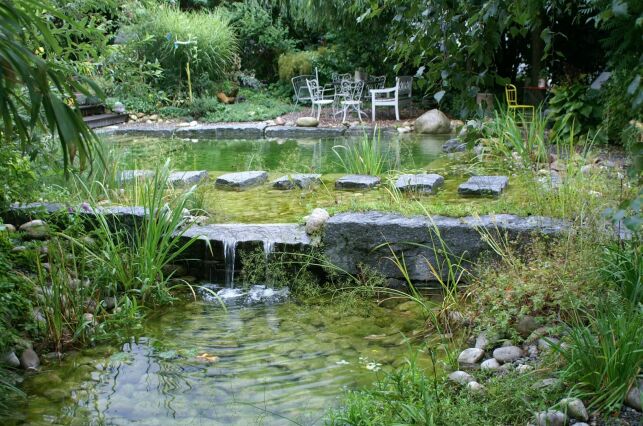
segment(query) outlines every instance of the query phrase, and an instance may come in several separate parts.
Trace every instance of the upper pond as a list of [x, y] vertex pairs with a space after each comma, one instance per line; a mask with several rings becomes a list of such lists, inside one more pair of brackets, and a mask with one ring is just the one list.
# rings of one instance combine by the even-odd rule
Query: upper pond
[[[212, 223], [273, 223], [296, 222], [316, 207], [353, 209], [365, 204], [389, 203], [392, 197], [386, 187], [388, 178], [393, 178], [394, 174], [382, 176], [382, 185], [378, 189], [361, 192], [337, 191], [333, 187], [336, 179], [345, 173], [332, 147], [347, 146], [359, 142], [358, 138], [281, 140], [232, 140], [180, 139], [120, 136], [105, 138], [120, 169], [153, 169], [170, 158], [172, 168], [176, 170], [208, 170], [211, 182], [200, 187], [197, 208], [207, 209]], [[448, 162], [442, 152], [442, 146], [448, 136], [381, 136], [380, 147], [386, 161], [386, 169], [392, 171], [439, 173], [446, 177], [445, 188], [441, 203], [457, 195], [457, 186], [461, 181], [460, 176], [447, 170]], [[223, 173], [247, 170], [264, 170], [269, 172], [268, 183], [241, 192], [217, 190], [212, 181]], [[322, 185], [308, 190], [281, 191], [272, 189], [269, 182], [289, 173], [312, 173], [322, 173]]]
[[[225, 311], [215, 302], [197, 301], [174, 307], [163, 315], [152, 319], [127, 343], [119, 347], [102, 346], [67, 355], [64, 360], [43, 365], [41, 372], [27, 377], [23, 387], [29, 398], [16, 404], [13, 417], [3, 424], [119, 425], [124, 424], [157, 425], [211, 425], [290, 424], [289, 419], [304, 425], [323, 424], [323, 416], [337, 404], [345, 391], [370, 383], [385, 371], [404, 362], [410, 353], [419, 349], [413, 342], [407, 345], [403, 334], [422, 329], [422, 319], [403, 309], [406, 304], [388, 310], [362, 301], [358, 307], [328, 305], [300, 306], [291, 302], [274, 305], [236, 306]], [[425, 369], [430, 366], [427, 355], [419, 354], [418, 361]]]

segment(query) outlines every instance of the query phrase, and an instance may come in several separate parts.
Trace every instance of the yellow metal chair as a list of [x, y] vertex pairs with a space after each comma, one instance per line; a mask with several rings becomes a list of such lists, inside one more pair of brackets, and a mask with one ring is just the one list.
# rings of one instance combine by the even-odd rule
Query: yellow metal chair
[[533, 118], [535, 113], [535, 109], [533, 105], [528, 105], [518, 104], [517, 99], [517, 88], [512, 84], [507, 84], [505, 87], [505, 91], [506, 99], [508, 107], [508, 112], [512, 114], [514, 118], [516, 111], [530, 112], [529, 121], [525, 116], [524, 118], [526, 122], [530, 122]]

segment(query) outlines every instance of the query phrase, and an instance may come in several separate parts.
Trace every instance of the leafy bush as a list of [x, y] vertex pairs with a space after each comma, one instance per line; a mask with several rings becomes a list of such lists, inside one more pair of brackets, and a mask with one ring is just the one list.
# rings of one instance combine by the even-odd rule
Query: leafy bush
[[[172, 7], [162, 6], [148, 11], [133, 30], [140, 40], [147, 39], [147, 42], [141, 44], [142, 53], [148, 58], [154, 58], [158, 60], [164, 72], [158, 84], [162, 87], [173, 86], [177, 92], [188, 89], [187, 85], [191, 82], [194, 92], [203, 93], [208, 91], [212, 82], [223, 80], [232, 69], [238, 48], [237, 39], [226, 15], [219, 9], [209, 12], [184, 12]], [[189, 63], [190, 80], [186, 74], [186, 68]]]
[[9, 143], [0, 145], [0, 213], [8, 207], [11, 202], [20, 201], [28, 199], [35, 193], [36, 176], [29, 159], [21, 154], [13, 144]]
[[[556, 120], [552, 130], [561, 138], [584, 136], [590, 134], [595, 134], [599, 129], [603, 113], [603, 108], [600, 91], [589, 88], [584, 81], [579, 80], [567, 85], [561, 85], [551, 90], [553, 94], [549, 100], [548, 106], [551, 114]], [[602, 140], [606, 141], [606, 137]]]
[[289, 82], [294, 76], [301, 75], [311, 75], [314, 71], [313, 66], [314, 62], [318, 56], [318, 52], [314, 51], [302, 51], [298, 52], [294, 52], [283, 54], [278, 58], [278, 71], [280, 81]]
[[636, 237], [631, 240], [617, 243], [613, 243], [604, 249], [604, 265], [601, 269], [602, 274], [606, 282], [613, 283], [617, 289], [628, 302], [636, 306], [637, 305], [643, 304], [643, 284], [641, 281], [643, 273], [643, 259], [641, 241]]
[[273, 81], [277, 79], [277, 59], [281, 54], [293, 49], [295, 42], [288, 37], [288, 30], [282, 23], [279, 18], [273, 19], [271, 13], [256, 0], [246, 0], [242, 2], [233, 3], [228, 6], [230, 22], [238, 35], [241, 52], [241, 68], [245, 70], [253, 70], [258, 78]]

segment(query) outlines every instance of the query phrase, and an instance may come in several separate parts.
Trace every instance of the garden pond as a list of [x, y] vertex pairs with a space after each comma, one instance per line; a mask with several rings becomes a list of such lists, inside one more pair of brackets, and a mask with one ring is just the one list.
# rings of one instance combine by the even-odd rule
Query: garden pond
[[[359, 210], [369, 205], [382, 209], [395, 209], [387, 205], [398, 202], [388, 189], [398, 173], [437, 173], [445, 176], [445, 185], [437, 195], [422, 198], [433, 203], [471, 205], [472, 210], [483, 211], [476, 206], [492, 203], [489, 199], [464, 199], [457, 194], [457, 187], [471, 172], [466, 165], [458, 164], [442, 152], [442, 146], [449, 136], [406, 135], [402, 136], [381, 135], [380, 146], [385, 163], [380, 188], [367, 191], [339, 191], [334, 189], [334, 181], [345, 173], [335, 152], [342, 152], [337, 146], [349, 147], [358, 142], [359, 138], [276, 140], [265, 139], [247, 140], [228, 140], [137, 137], [123, 135], [106, 137], [107, 145], [111, 150], [120, 170], [141, 169], [153, 169], [171, 158], [171, 167], [176, 170], [208, 170], [211, 181], [197, 190], [196, 207], [208, 211], [211, 223], [279, 223], [296, 222], [316, 207], [341, 210]], [[243, 191], [226, 191], [215, 189], [213, 181], [220, 174], [248, 170], [266, 170], [269, 174], [268, 183]], [[322, 173], [322, 185], [306, 190], [296, 189], [287, 191], [272, 189], [270, 182], [289, 173]]]
[[[231, 306], [225, 311], [220, 304], [204, 299], [174, 306], [163, 314], [148, 319], [143, 329], [121, 347], [100, 346], [69, 354], [61, 361], [48, 361], [39, 373], [28, 376], [22, 386], [29, 398], [15, 405], [15, 415], [6, 424], [76, 424], [202, 425], [290, 424], [287, 418], [304, 425], [323, 424], [323, 415], [338, 404], [345, 391], [368, 384], [422, 348], [410, 335], [423, 327], [423, 320], [409, 301], [387, 309], [363, 301], [353, 308], [329, 303], [301, 306], [291, 302]], [[418, 353], [418, 361], [423, 368], [431, 368], [427, 354]]]

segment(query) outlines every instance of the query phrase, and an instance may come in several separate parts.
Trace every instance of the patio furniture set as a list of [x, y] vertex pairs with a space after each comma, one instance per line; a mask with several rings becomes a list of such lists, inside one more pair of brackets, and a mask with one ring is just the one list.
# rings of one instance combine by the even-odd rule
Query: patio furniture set
[[370, 101], [372, 122], [376, 119], [376, 107], [395, 107], [396, 120], [400, 121], [399, 110], [401, 105], [411, 104], [413, 77], [405, 76], [396, 78], [396, 83], [394, 87], [385, 88], [386, 76], [369, 76], [366, 80], [355, 78], [350, 74], [332, 74], [332, 83], [321, 86], [316, 69], [315, 75], [303, 75], [292, 78], [295, 102], [311, 102], [311, 113], [320, 119], [322, 108], [331, 106], [333, 118], [342, 114], [342, 121], [346, 121], [347, 115], [352, 112], [356, 113], [360, 122], [362, 122], [362, 115], [369, 116], [362, 109], [365, 100]]

